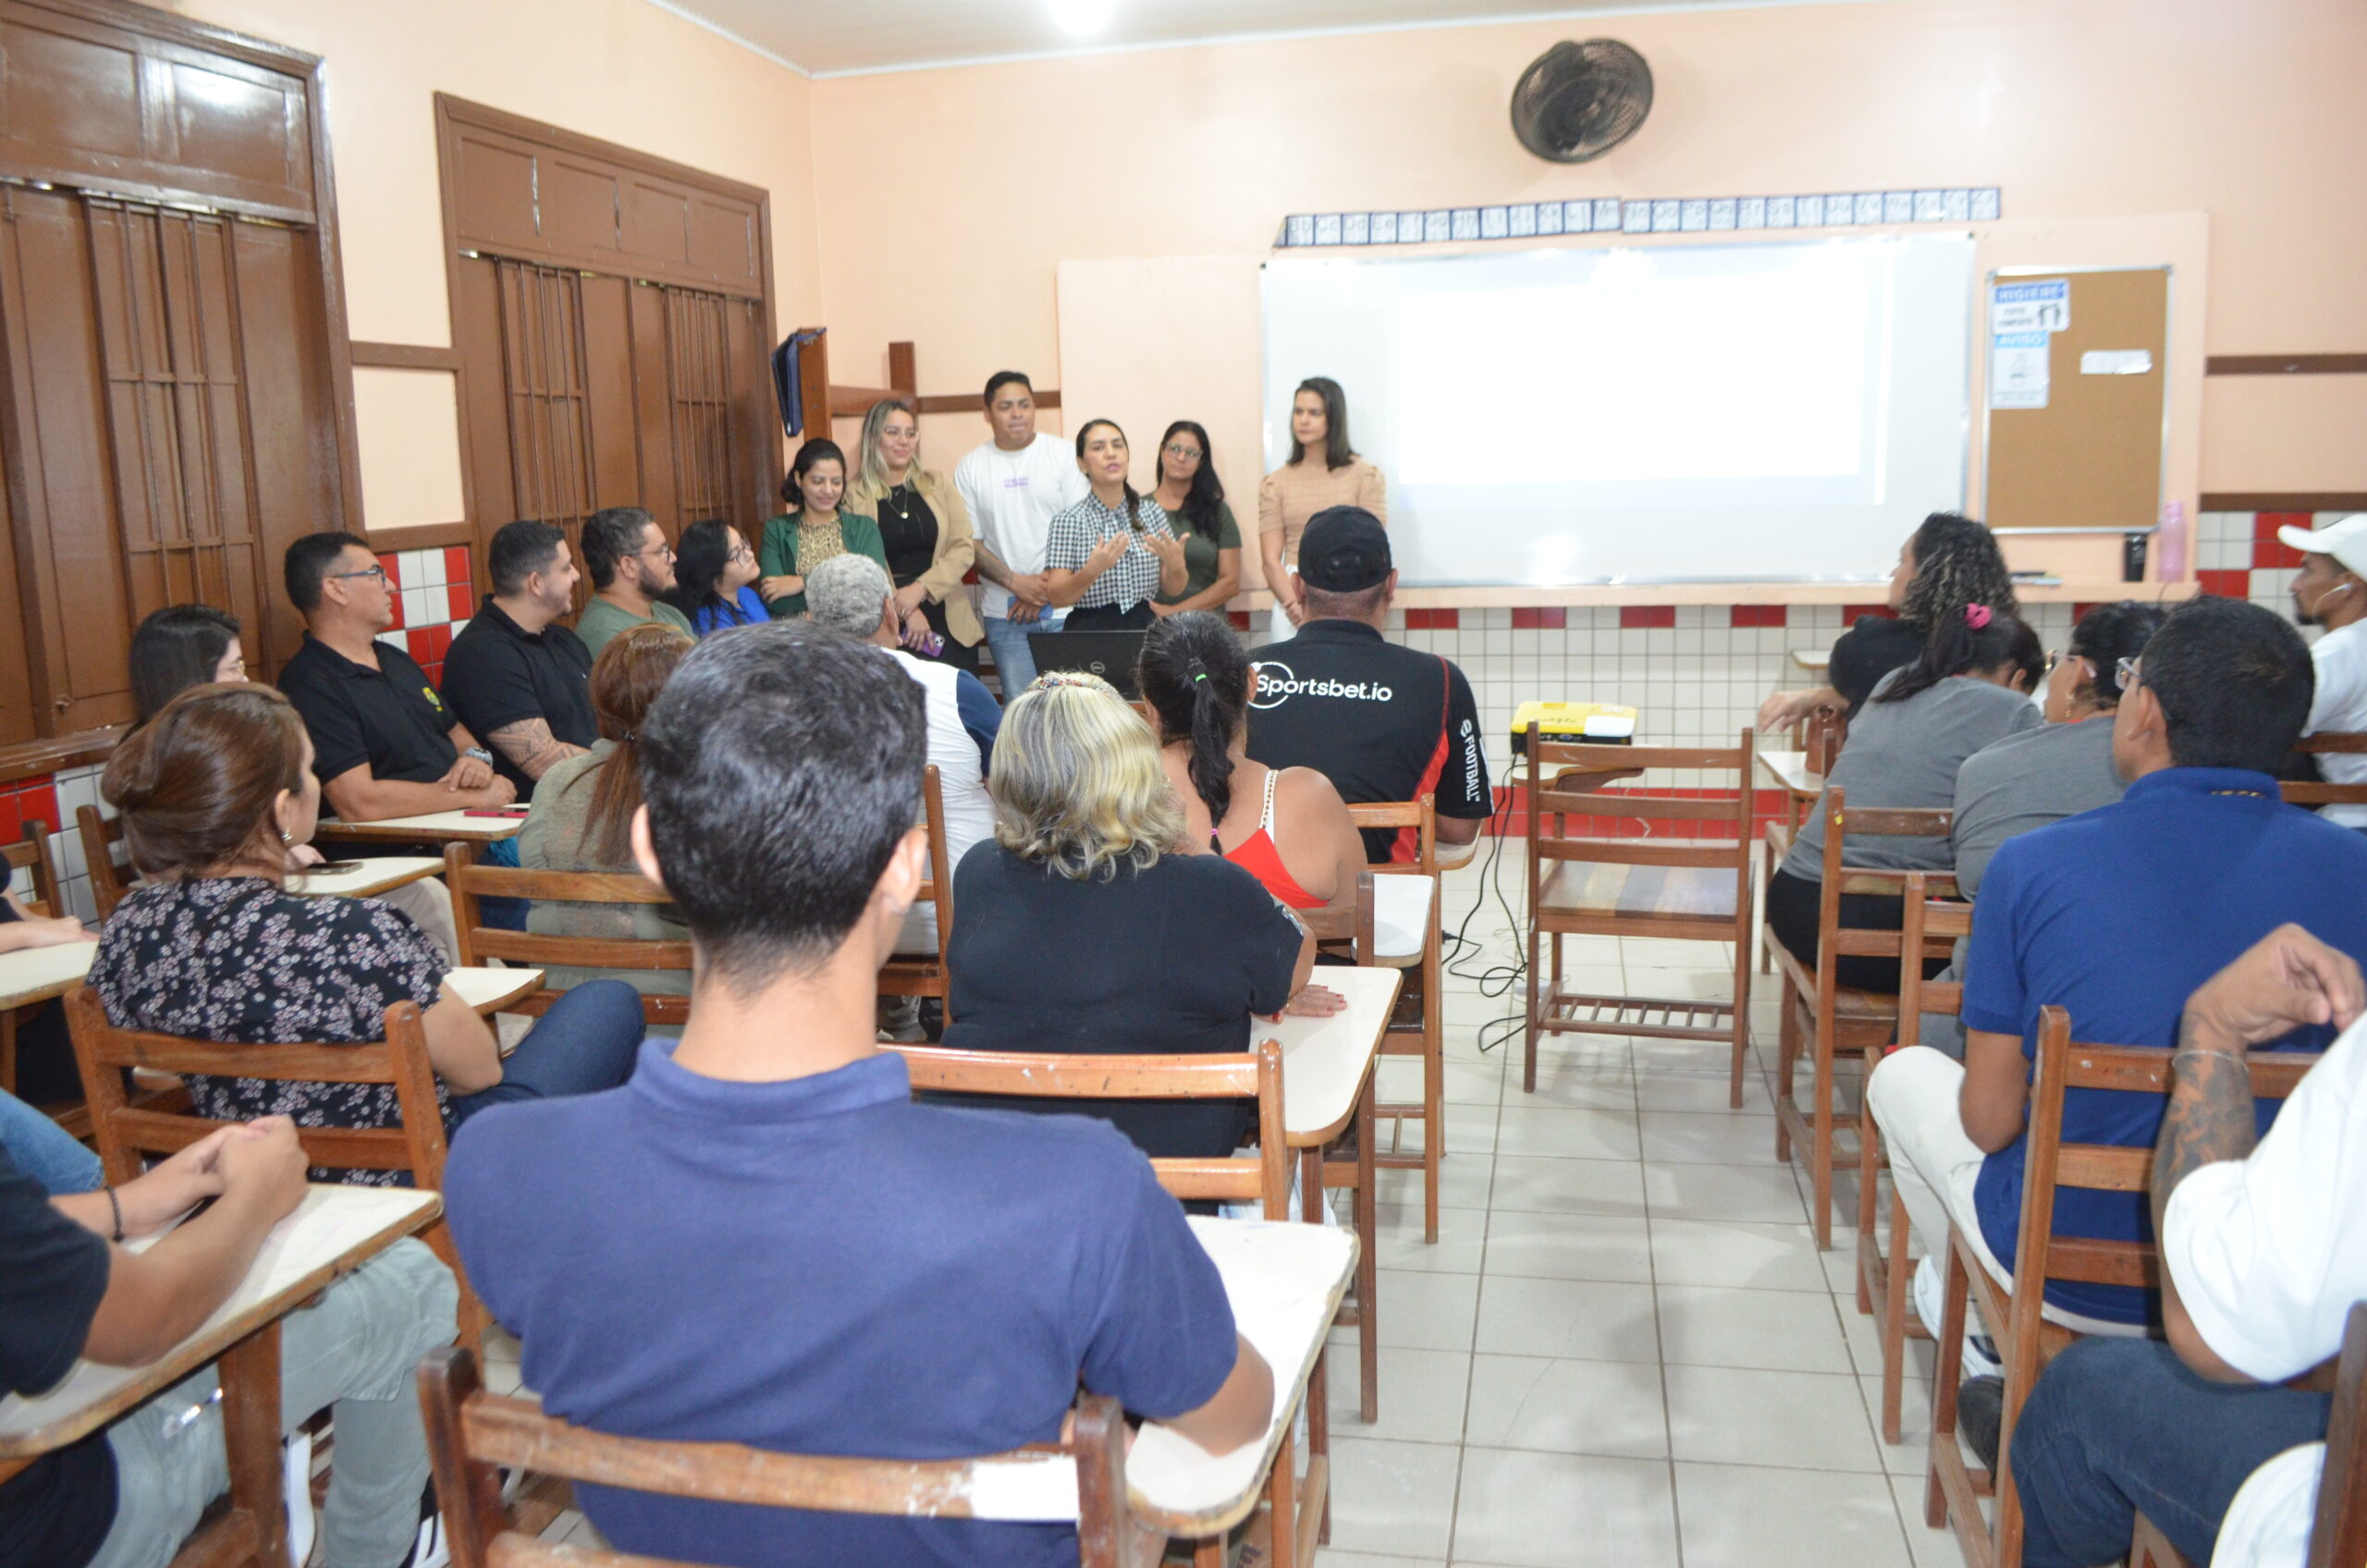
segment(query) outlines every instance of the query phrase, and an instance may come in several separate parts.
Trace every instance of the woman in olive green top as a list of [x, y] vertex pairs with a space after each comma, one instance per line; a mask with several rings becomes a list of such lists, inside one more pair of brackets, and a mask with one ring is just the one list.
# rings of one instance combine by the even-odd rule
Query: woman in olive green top
[[875, 519], [840, 509], [847, 481], [845, 456], [835, 441], [819, 437], [805, 441], [797, 451], [780, 494], [792, 509], [766, 522], [760, 545], [758, 590], [775, 620], [805, 614], [804, 575], [827, 558], [849, 553], [867, 556], [888, 570], [883, 543]]
[[[643, 801], [637, 761], [639, 726], [677, 666], [696, 643], [691, 634], [653, 621], [621, 631], [606, 644], [589, 674], [589, 692], [601, 736], [588, 751], [556, 764], [538, 783], [533, 802], [518, 838], [519, 864], [524, 869], [579, 872], [635, 871], [629, 827]], [[616, 939], [688, 941], [689, 934], [670, 905], [634, 905], [536, 900], [527, 915], [530, 933]], [[644, 995], [688, 995], [692, 975], [688, 970], [597, 970], [573, 966], [551, 966], [546, 984], [561, 990], [603, 974], [626, 980]]]
[[1225, 500], [1205, 429], [1194, 421], [1177, 421], [1169, 427], [1159, 447], [1160, 482], [1151, 498], [1174, 520], [1174, 533], [1184, 542], [1188, 582], [1179, 594], [1156, 598], [1153, 612], [1162, 617], [1193, 610], [1222, 611], [1239, 588], [1242, 542], [1236, 521]]

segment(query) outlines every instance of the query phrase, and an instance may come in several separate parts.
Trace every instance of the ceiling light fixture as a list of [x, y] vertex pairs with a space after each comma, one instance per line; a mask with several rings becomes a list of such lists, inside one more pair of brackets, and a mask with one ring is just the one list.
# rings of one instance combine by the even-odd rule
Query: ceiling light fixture
[[1099, 33], [1110, 24], [1115, 8], [1115, 0], [1050, 0], [1049, 8], [1053, 20], [1066, 32], [1074, 37], [1086, 38]]

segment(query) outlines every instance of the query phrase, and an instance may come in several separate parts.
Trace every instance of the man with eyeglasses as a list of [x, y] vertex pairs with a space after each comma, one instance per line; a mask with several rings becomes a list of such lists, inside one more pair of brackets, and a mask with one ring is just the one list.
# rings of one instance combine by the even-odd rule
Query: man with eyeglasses
[[609, 640], [634, 626], [656, 621], [694, 635], [689, 618], [660, 596], [676, 587], [675, 554], [652, 514], [640, 508], [609, 508], [595, 513], [584, 524], [582, 541], [585, 567], [591, 576], [596, 595], [578, 616], [575, 631], [595, 658]]
[[[2241, 602], [2204, 597], [2172, 611], [2138, 655], [2115, 661], [2122, 695], [2113, 717], [2114, 764], [2128, 786], [2121, 801], [2009, 839], [1997, 848], [1981, 882], [1966, 962], [1963, 1016], [1968, 1038], [1962, 1066], [1929, 1046], [1895, 1050], [1870, 1077], [1866, 1100], [1890, 1150], [1895, 1183], [1927, 1254], [1940, 1255], [1953, 1221], [2000, 1280], [2015, 1268], [2025, 1170], [2025, 1131], [2040, 1009], [2064, 1006], [2079, 1040], [2161, 1047], [2177, 1041], [2181, 1004], [2215, 974], [2279, 926], [2295, 923], [2355, 960], [2367, 955], [2367, 840], [2282, 802], [2273, 771], [2301, 732], [2314, 687], [2309, 651], [2294, 629], [2270, 611]], [[2066, 1096], [2062, 1141], [2142, 1148], [2153, 1144], [2165, 1105], [2161, 1094], [2083, 1089]], [[2081, 1333], [2141, 1334], [2159, 1310], [2152, 1292], [2131, 1286], [2054, 1282], [2046, 1288], [2046, 1316]], [[2054, 1235], [2133, 1242], [2152, 1234], [2142, 1194], [2066, 1189], [2055, 1199]], [[2324, 1049], [2335, 1031], [2324, 1025], [2287, 1031], [2261, 1048]], [[2275, 1102], [2263, 1102], [2258, 1126], [2265, 1131]]]
[[508, 804], [516, 793], [509, 781], [496, 775], [491, 756], [455, 715], [420, 666], [399, 646], [377, 639], [395, 621], [394, 589], [366, 542], [349, 533], [321, 533], [292, 542], [284, 557], [285, 591], [308, 626], [304, 642], [280, 672], [277, 683], [307, 724], [325, 799], [338, 820], [355, 822]]

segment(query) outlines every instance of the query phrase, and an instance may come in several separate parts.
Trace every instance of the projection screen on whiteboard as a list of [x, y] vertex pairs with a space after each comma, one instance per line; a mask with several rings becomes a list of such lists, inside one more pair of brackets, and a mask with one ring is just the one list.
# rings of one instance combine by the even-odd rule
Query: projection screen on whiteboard
[[1928, 511], [1961, 508], [1965, 496], [1973, 243], [1966, 235], [1585, 250], [1411, 259], [1274, 259], [1263, 273], [1265, 438], [1269, 467], [1287, 459], [1293, 389], [1306, 375], [1331, 375], [1346, 390], [1354, 445], [1388, 476], [1393, 552], [1406, 585], [1568, 585], [1620, 582], [1870, 581], [1887, 576], [1898, 545]]

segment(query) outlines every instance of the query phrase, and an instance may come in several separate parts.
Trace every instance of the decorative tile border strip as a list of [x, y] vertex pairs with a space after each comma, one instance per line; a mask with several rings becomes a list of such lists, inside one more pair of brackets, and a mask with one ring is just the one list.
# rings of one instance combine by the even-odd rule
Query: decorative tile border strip
[[1882, 225], [1993, 222], [2002, 215], [2001, 188], [1947, 188], [1944, 189], [1770, 196], [1663, 199], [1598, 198], [1425, 210], [1293, 214], [1285, 218], [1275, 240], [1276, 248], [1356, 247], [1508, 239], [1608, 232], [1630, 234], [1753, 231]]

